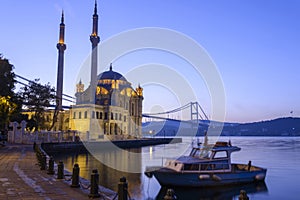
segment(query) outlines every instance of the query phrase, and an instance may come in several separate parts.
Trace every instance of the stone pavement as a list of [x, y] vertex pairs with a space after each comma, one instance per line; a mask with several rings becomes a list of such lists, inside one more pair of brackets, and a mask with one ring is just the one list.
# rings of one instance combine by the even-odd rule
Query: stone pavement
[[53, 200], [65, 200], [63, 199], [74, 200], [89, 199], [87, 193], [82, 190], [78, 188], [71, 188], [66, 181], [62, 180], [58, 180], [55, 175], [48, 175], [46, 170], [41, 171], [37, 164], [37, 160], [32, 145], [13, 145], [9, 144], [5, 147], [0, 146], [0, 200], [30, 200], [34, 199]]

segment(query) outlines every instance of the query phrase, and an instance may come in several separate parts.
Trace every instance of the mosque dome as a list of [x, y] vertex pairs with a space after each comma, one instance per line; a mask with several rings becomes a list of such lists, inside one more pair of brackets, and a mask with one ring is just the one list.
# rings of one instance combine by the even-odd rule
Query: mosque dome
[[98, 82], [96, 90], [96, 94], [98, 95], [99, 94], [105, 95], [109, 94], [111, 90], [117, 89], [123, 94], [128, 93], [129, 97], [130, 95], [132, 90], [131, 83], [127, 81], [125, 77], [119, 73], [112, 70], [112, 63], [109, 70], [102, 73], [98, 75]]
[[112, 70], [112, 63], [110, 66], [110, 70], [108, 71], [106, 71], [98, 75], [98, 80], [120, 80], [125, 81], [127, 82], [126, 78], [122, 75], [119, 73]]

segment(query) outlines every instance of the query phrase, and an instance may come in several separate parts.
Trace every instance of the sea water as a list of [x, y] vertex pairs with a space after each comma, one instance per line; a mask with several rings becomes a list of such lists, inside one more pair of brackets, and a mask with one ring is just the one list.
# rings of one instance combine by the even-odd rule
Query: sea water
[[[178, 199], [185, 199], [189, 200], [196, 199], [237, 199], [241, 189], [246, 191], [249, 198], [259, 200], [274, 199], [300, 199], [300, 137], [220, 137], [219, 141], [230, 141], [234, 145], [241, 147], [241, 151], [232, 153], [232, 162], [248, 164], [249, 159], [256, 166], [267, 168], [267, 175], [264, 183], [258, 184], [250, 184], [239, 186], [230, 187], [210, 188], [195, 189], [189, 188], [173, 188]], [[177, 144], [159, 145], [121, 151], [108, 150], [90, 154], [78, 154], [75, 152], [72, 154], [61, 154], [53, 155], [56, 161], [62, 160], [65, 164], [65, 168], [71, 171], [74, 164], [78, 163], [80, 167], [80, 176], [90, 180], [91, 169], [98, 169], [100, 177], [100, 184], [113, 190], [117, 191], [119, 179], [124, 176], [127, 180], [129, 188], [129, 194], [131, 198], [136, 200], [149, 199], [162, 199], [168, 188], [161, 188], [159, 184], [154, 177], [150, 179], [143, 174], [146, 166], [162, 165], [167, 157], [174, 157], [189, 153], [192, 142], [196, 139], [185, 137], [182, 143]], [[128, 173], [134, 168], [137, 173]], [[131, 154], [137, 155], [132, 159]], [[201, 142], [203, 138], [197, 139]]]

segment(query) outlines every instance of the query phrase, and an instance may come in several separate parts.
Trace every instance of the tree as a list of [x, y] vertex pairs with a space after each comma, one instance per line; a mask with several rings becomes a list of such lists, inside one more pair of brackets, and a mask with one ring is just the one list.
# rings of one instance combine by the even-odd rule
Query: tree
[[15, 75], [13, 71], [14, 67], [13, 65], [9, 63], [8, 59], [4, 58], [0, 53], [0, 107], [0, 131], [5, 131], [7, 128], [9, 121], [14, 117], [18, 116], [19, 113], [20, 115], [21, 105], [17, 95], [15, 95], [14, 90], [16, 81], [15, 79]]
[[0, 86], [1, 84], [0, 91], [0, 96], [3, 97], [10, 97], [14, 96], [14, 91], [16, 79], [15, 81], [15, 75], [13, 71], [14, 67], [13, 65], [9, 63], [8, 59], [4, 58], [0, 53]]
[[35, 129], [35, 130], [39, 130], [47, 128], [46, 126], [45, 128], [45, 123], [44, 114], [47, 108], [48, 108], [54, 103], [56, 99], [55, 90], [49, 83], [42, 85], [39, 83], [39, 79], [35, 79], [34, 81], [29, 82], [29, 86], [22, 87], [21, 89], [20, 96], [22, 96], [23, 101], [23, 105], [30, 111], [34, 113], [31, 119], [36, 123], [32, 123]]

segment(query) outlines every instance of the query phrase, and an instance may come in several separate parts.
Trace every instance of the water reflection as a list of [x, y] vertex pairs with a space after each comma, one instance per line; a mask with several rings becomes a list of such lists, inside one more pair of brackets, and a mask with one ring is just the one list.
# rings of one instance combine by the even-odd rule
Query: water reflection
[[[167, 188], [156, 187], [149, 191], [149, 187], [157, 186], [156, 180], [153, 178], [149, 180], [141, 173], [131, 173], [116, 170], [99, 162], [97, 158], [106, 159], [110, 159], [110, 162], [117, 162], [114, 164], [123, 165], [120, 167], [125, 168], [138, 167], [141, 172], [143, 171], [141, 162], [146, 162], [145, 160], [149, 159], [151, 160], [153, 149], [152, 147], [147, 147], [143, 149], [139, 148], [131, 149], [120, 151], [116, 150], [112, 151], [100, 151], [95, 157], [88, 153], [84, 154], [55, 154], [53, 155], [56, 161], [62, 160], [65, 164], [65, 168], [71, 171], [74, 164], [78, 162], [80, 169], [80, 176], [89, 180], [92, 169], [98, 169], [100, 177], [100, 184], [117, 192], [119, 179], [124, 176], [128, 179], [129, 194], [135, 199], [162, 199], [166, 193]], [[178, 199], [217, 199], [233, 199], [234, 196], [238, 196], [241, 189], [246, 190], [248, 194], [267, 191], [266, 183], [260, 183], [261, 184], [238, 185], [240, 186], [209, 188], [202, 189], [178, 188], [173, 188]], [[141, 158], [138, 160], [132, 160], [131, 153], [137, 153], [142, 157], [141, 151], [146, 149], [150, 151], [149, 157], [145, 158]], [[134, 159], [136, 159], [135, 155]]]
[[[117, 192], [118, 187], [118, 183], [121, 177], [126, 177], [129, 183], [128, 185], [130, 194], [135, 194], [135, 196], [140, 197], [141, 195], [142, 188], [138, 187], [142, 185], [141, 180], [141, 173], [129, 173], [117, 170], [105, 165], [98, 161], [99, 157], [101, 157], [101, 160], [109, 160], [110, 163], [113, 163], [118, 165], [126, 171], [126, 169], [135, 168], [142, 172], [141, 165], [141, 158], [137, 159], [139, 157], [141, 157], [141, 151], [140, 147], [135, 149], [129, 149], [120, 151], [116, 150], [110, 151], [102, 151], [92, 156], [91, 154], [62, 154], [58, 153], [53, 155], [56, 162], [61, 160], [64, 162], [65, 168], [71, 171], [73, 166], [75, 163], [79, 164], [80, 170], [80, 176], [89, 180], [91, 175], [92, 169], [98, 169], [99, 175], [100, 175], [99, 180], [100, 184]], [[132, 153], [136, 153], [137, 154], [131, 158]]]
[[[250, 159], [254, 165], [268, 168], [266, 182], [268, 188], [264, 185], [251, 185], [246, 187], [235, 187], [215, 189], [195, 189], [186, 189], [174, 188], [176, 195], [182, 199], [236, 199], [241, 189], [245, 189], [250, 199], [261, 200], [293, 199], [300, 194], [298, 183], [300, 175], [300, 170], [298, 166], [300, 166], [300, 137], [229, 137], [220, 138], [221, 142], [231, 140], [232, 144], [241, 147], [241, 151], [233, 155], [233, 162], [246, 164]], [[56, 162], [63, 160], [66, 169], [71, 171], [74, 163], [78, 163], [80, 167], [80, 176], [89, 179], [92, 169], [97, 168], [100, 175], [100, 184], [116, 191], [120, 177], [125, 176], [128, 181], [130, 196], [136, 200], [149, 199], [161, 199], [166, 192], [164, 188], [161, 188], [159, 184], [155, 178], [149, 179], [142, 173], [146, 166], [163, 165], [163, 154], [171, 154], [170, 152], [174, 151], [180, 147], [189, 145], [191, 142], [191, 138], [184, 138], [183, 143], [179, 144], [150, 146], [139, 149], [131, 149], [126, 151], [136, 152], [141, 152], [140, 161], [134, 161], [129, 157], [126, 152], [121, 153], [101, 150], [99, 155], [123, 165], [128, 168], [137, 165], [140, 169], [140, 173], [129, 173], [118, 171], [100, 163], [99, 161], [89, 154], [73, 154], [63, 155], [62, 153], [58, 154], [54, 157]], [[208, 194], [212, 195], [207, 198]]]
[[[200, 188], [173, 188], [175, 192], [177, 199], [184, 200], [206, 200], [210, 199], [217, 200], [229, 200], [235, 199], [235, 197], [239, 196], [240, 192], [240, 190], [244, 190], [247, 191], [247, 194], [250, 195], [254, 193], [267, 192], [268, 190], [266, 185], [265, 182], [259, 182], [261, 183], [256, 183], [248, 184], [223, 187]], [[159, 192], [159, 193], [156, 198], [158, 200], [164, 199], [163, 198], [167, 192], [168, 188], [162, 187]]]

